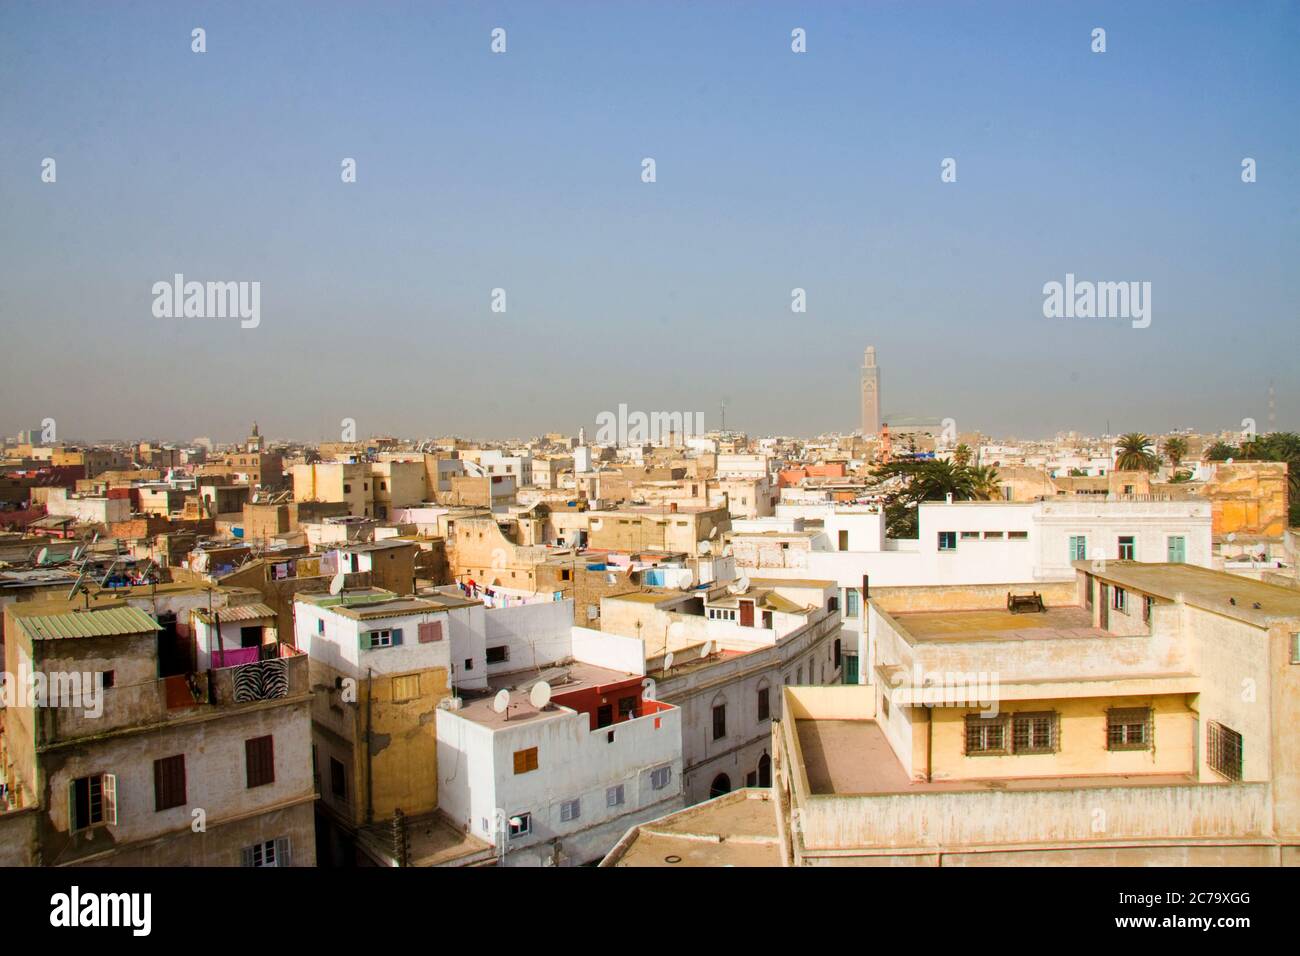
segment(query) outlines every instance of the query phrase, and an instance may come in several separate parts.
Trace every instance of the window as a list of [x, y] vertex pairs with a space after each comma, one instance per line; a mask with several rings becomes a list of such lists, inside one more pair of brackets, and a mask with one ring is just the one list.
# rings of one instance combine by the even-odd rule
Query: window
[[1170, 536], [1167, 540], [1168, 563], [1185, 563], [1186, 559], [1186, 540], [1184, 536]]
[[661, 790], [667, 787], [671, 777], [671, 767], [665, 766], [651, 770], [650, 778], [652, 790]]
[[516, 775], [526, 773], [538, 769], [538, 748], [534, 747], [514, 752], [513, 758], [514, 764], [514, 772]]
[[1149, 624], [1151, 621], [1152, 609], [1155, 602], [1151, 596], [1143, 596], [1143, 622]]
[[330, 761], [331, 791], [334, 798], [345, 802], [347, 796], [347, 785], [345, 768], [342, 762], [331, 756]]
[[1128, 613], [1128, 595], [1125, 589], [1118, 587], [1113, 588], [1112, 606], [1113, 608], [1124, 613]]
[[1212, 769], [1229, 780], [1239, 781], [1242, 777], [1243, 753], [1243, 742], [1240, 734], [1221, 724], [1211, 721], [1207, 727], [1208, 737], [1207, 741], [1208, 761]]
[[392, 702], [398, 703], [415, 699], [419, 697], [419, 674], [412, 674], [392, 678]]
[[1119, 560], [1136, 560], [1136, 553], [1135, 536], [1129, 535], [1118, 537], [1118, 554]]
[[474, 666], [473, 663], [473, 659], [469, 658], [464, 660], [464, 671], [472, 671]]
[[838, 550], [843, 551], [847, 551], [849, 548], [849, 534], [847, 530], [839, 530], [838, 535]]
[[561, 569], [561, 580], [566, 581], [570, 581], [570, 569]]
[[428, 643], [437, 642], [442, 640], [442, 621], [434, 621], [419, 624], [417, 628], [418, 643]]
[[624, 805], [625, 797], [624, 785], [620, 784], [615, 786], [607, 788], [606, 795], [607, 803], [607, 807], [612, 807]]
[[486, 660], [489, 665], [506, 662], [509, 658], [507, 646], [503, 645], [502, 646], [490, 647], [486, 649]]
[[291, 865], [290, 840], [286, 837], [263, 842], [243, 849], [242, 854], [242, 866], [247, 867], [286, 867]]
[[1086, 560], [1087, 556], [1087, 540], [1086, 536], [1070, 536], [1069, 542], [1070, 561]]
[[956, 532], [950, 531], [942, 531], [938, 533], [938, 551], [952, 551], [956, 550], [957, 544], [957, 537]]
[[859, 589], [846, 589], [845, 614], [846, 618], [856, 619], [860, 613], [860, 593]]
[[619, 720], [625, 720], [637, 718], [637, 702], [638, 698], [635, 696], [619, 697], [618, 704], [618, 716]]
[[1290, 635], [1290, 660], [1291, 664], [1300, 664], [1300, 631]]
[[1137, 708], [1113, 709], [1107, 711], [1107, 749], [1112, 751], [1135, 750], [1150, 750], [1152, 745], [1152, 711], [1150, 707]]
[[274, 759], [273, 736], [267, 735], [246, 740], [246, 769], [247, 787], [251, 788], [274, 783]]
[[322, 636], [325, 632], [325, 622], [323, 618], [317, 620], [317, 633]]
[[1003, 716], [988, 718], [977, 715], [967, 715], [965, 727], [966, 755], [1003, 755], [1007, 753], [1006, 727], [1007, 721]]
[[1015, 714], [1013, 718], [1013, 753], [1018, 754], [1041, 754], [1054, 752], [1057, 748], [1057, 715], [1053, 712]]
[[509, 821], [509, 838], [514, 839], [518, 837], [530, 834], [532, 831], [530, 813], [521, 813], [511, 817]]
[[561, 822], [567, 822], [578, 819], [580, 815], [580, 799], [572, 800], [561, 803]]
[[1029, 534], [1025, 531], [1011, 531], [1007, 533], [1007, 538], [1010, 540], [1027, 540]]
[[105, 689], [112, 688], [115, 683], [115, 671], [111, 670], [102, 672], [102, 688]]
[[726, 736], [726, 709], [725, 704], [719, 704], [712, 707], [712, 736], [714, 740], [719, 740]]
[[979, 531], [962, 531], [960, 534], [960, 540], [978, 540], [980, 536]]
[[74, 832], [102, 825], [113, 825], [117, 824], [116, 799], [116, 774], [98, 774], [69, 781], [69, 831]]
[[154, 760], [155, 808], [157, 812], [186, 804], [186, 779], [184, 754]]
[[766, 686], [759, 689], [757, 693], [758, 711], [758, 721], [764, 721], [768, 720], [770, 716], [769, 703], [769, 690]]
[[346, 495], [351, 493], [351, 488], [350, 484], [346, 483], [343, 486], [343, 491]]
[[796, 685], [803, 685], [803, 669], [801, 665], [797, 668], [796, 675]]
[[363, 650], [400, 646], [402, 642], [402, 629], [382, 629], [362, 633], [360, 641]]
[[1002, 539], [1004, 536], [1003, 532], [999, 531], [987, 531], [983, 533], [984, 540], [995, 539]]

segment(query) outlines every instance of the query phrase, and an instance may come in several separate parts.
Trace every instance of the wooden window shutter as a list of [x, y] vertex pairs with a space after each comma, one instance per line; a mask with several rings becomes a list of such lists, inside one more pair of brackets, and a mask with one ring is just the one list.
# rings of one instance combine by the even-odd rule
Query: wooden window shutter
[[393, 646], [398, 646], [402, 644], [402, 629], [396, 628], [391, 630], [391, 641]]
[[417, 630], [419, 643], [428, 643], [437, 642], [442, 640], [442, 621], [434, 621], [419, 624]]
[[103, 819], [106, 824], [117, 825], [117, 802], [116, 798], [117, 778], [115, 774], [104, 774], [102, 780]]

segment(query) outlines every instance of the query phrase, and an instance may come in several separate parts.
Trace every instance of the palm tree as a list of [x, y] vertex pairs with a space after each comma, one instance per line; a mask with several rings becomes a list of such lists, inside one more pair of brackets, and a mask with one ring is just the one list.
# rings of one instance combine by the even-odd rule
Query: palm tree
[[1179, 435], [1164, 440], [1164, 453], [1175, 473], [1178, 467], [1187, 453], [1187, 441]]
[[980, 466], [966, 469], [974, 498], [989, 501], [997, 499], [1001, 497], [1000, 479], [996, 468], [988, 466]]
[[968, 445], [964, 443], [960, 443], [955, 447], [952, 457], [953, 463], [964, 468], [970, 464], [972, 457], [972, 451]]
[[1152, 442], [1148, 436], [1140, 433], [1128, 433], [1120, 437], [1117, 444], [1117, 456], [1116, 469], [1126, 471], [1135, 471], [1139, 470], [1154, 471], [1159, 463], [1151, 450]]
[[1205, 452], [1204, 457], [1206, 461], [1225, 461], [1230, 458], [1238, 457], [1240, 453], [1240, 449], [1233, 445], [1220, 441], [1213, 443]]

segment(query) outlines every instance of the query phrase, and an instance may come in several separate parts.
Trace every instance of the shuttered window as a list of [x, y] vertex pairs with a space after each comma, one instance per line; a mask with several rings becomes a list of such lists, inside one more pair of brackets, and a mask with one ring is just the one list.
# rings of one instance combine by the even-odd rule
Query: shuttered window
[[538, 760], [538, 748], [534, 747], [519, 751], [514, 752], [514, 774], [523, 774], [538, 769], [539, 765]]
[[273, 737], [268, 735], [246, 740], [246, 763], [247, 787], [251, 788], [274, 783], [274, 760]]
[[154, 761], [155, 807], [156, 812], [186, 804], [186, 775], [184, 754], [179, 754]]

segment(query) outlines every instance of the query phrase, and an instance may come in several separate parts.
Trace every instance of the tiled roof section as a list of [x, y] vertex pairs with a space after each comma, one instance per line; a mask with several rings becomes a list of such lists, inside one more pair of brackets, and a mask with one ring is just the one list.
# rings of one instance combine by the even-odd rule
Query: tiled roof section
[[153, 632], [159, 630], [159, 625], [150, 615], [134, 607], [128, 605], [120, 607], [82, 611], [70, 611], [54, 614], [25, 616], [17, 619], [17, 623], [34, 640], [111, 636]]

